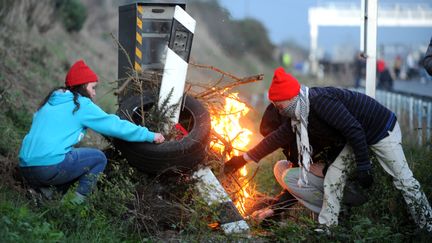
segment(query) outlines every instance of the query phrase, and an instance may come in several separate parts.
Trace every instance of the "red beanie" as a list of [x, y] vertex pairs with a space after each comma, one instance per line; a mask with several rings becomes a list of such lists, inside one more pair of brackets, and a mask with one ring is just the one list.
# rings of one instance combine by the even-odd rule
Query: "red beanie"
[[98, 81], [98, 78], [96, 74], [85, 64], [83, 60], [80, 60], [75, 63], [72, 66], [67, 74], [65, 79], [65, 83], [66, 87], [70, 87], [74, 86]]
[[296, 78], [288, 73], [286, 73], [282, 67], [278, 67], [275, 71], [268, 93], [268, 96], [271, 101], [280, 101], [287, 100], [291, 99], [299, 94], [300, 90], [300, 85]]

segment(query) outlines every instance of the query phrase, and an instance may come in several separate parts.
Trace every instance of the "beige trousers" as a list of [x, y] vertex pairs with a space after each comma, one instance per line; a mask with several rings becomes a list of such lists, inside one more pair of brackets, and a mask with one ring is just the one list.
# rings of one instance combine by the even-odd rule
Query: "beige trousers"
[[[396, 123], [393, 131], [388, 131], [390, 135], [370, 147], [376, 156], [380, 164], [387, 173], [392, 176], [395, 187], [401, 191], [410, 212], [416, 224], [421, 228], [425, 228], [429, 231], [432, 231], [432, 209], [424, 193], [420, 188], [420, 184], [413, 176], [412, 172], [409, 168], [401, 144], [401, 131], [398, 123]], [[356, 166], [351, 162], [354, 155], [351, 147], [347, 145], [329, 168], [324, 179], [324, 192], [323, 205], [318, 218], [319, 222], [328, 226], [337, 224], [340, 208], [340, 203], [348, 172]]]

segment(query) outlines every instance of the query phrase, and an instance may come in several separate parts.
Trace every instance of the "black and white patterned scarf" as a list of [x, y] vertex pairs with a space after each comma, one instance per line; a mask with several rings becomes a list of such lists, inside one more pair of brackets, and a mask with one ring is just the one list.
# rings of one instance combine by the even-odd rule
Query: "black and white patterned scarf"
[[308, 133], [307, 129], [308, 125], [309, 105], [309, 88], [302, 85], [300, 91], [299, 95], [292, 99], [284, 110], [280, 111], [282, 115], [287, 116], [291, 118], [291, 125], [296, 135], [297, 147], [298, 147], [299, 163], [301, 167], [298, 184], [299, 186], [303, 186], [308, 184], [307, 173], [310, 168], [310, 164], [314, 162], [311, 160], [312, 150], [309, 141]]
[[309, 88], [302, 85], [300, 91], [299, 98], [296, 106], [295, 115], [296, 119], [291, 119], [291, 124], [296, 134], [298, 151], [299, 157], [299, 164], [302, 166], [298, 182], [299, 186], [303, 186], [308, 184], [307, 172], [310, 170], [310, 166], [313, 162], [311, 157], [312, 153], [312, 149], [310, 145], [309, 140], [307, 128], [308, 128], [309, 104]]

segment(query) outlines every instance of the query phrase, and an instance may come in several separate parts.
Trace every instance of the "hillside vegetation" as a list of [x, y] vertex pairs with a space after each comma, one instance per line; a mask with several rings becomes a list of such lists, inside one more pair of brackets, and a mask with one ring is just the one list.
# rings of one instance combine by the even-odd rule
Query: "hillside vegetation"
[[[113, 151], [104, 139], [90, 132], [86, 144], [104, 149], [109, 155], [109, 165], [95, 192], [84, 206], [76, 206], [61, 202], [61, 195], [56, 195], [55, 200], [39, 200], [29, 195], [17, 169], [18, 160], [17, 155], [22, 140], [29, 128], [33, 114], [42, 98], [53, 88], [63, 85], [65, 75], [71, 64], [82, 58], [99, 74], [100, 82], [96, 103], [109, 112], [115, 112], [117, 100], [112, 91], [117, 87], [117, 47], [111, 35], [117, 36], [118, 4], [125, 1], [109, 0], [80, 1], [76, 0], [1, 0], [0, 8], [0, 242], [158, 242], [162, 241], [225, 242], [235, 241], [268, 242], [384, 242], [425, 241], [430, 240], [430, 236], [416, 228], [409, 216], [401, 195], [394, 188], [390, 179], [380, 168], [376, 168], [375, 185], [370, 194], [371, 201], [361, 207], [346, 209], [341, 217], [341, 225], [331, 229], [333, 234], [325, 235], [313, 231], [317, 226], [308, 212], [300, 207], [299, 213], [280, 222], [273, 222], [264, 227], [250, 222], [253, 230], [250, 235], [225, 236], [221, 231], [212, 231], [207, 224], [218, 219], [215, 213], [198, 195], [189, 177], [183, 175], [173, 178], [161, 176], [156, 178], [148, 176], [130, 167], [124, 159]], [[275, 58], [275, 47], [268, 37], [267, 32], [261, 23], [253, 19], [233, 20], [227, 10], [221, 8], [216, 0], [200, 1], [190, 0], [186, 9], [197, 21], [197, 28], [194, 38], [191, 62], [218, 67], [239, 77], [265, 73], [265, 81], [239, 88], [245, 93], [259, 92], [264, 95], [274, 67], [278, 64]], [[432, 198], [432, 182], [431, 171], [432, 151], [409, 145], [406, 153], [411, 167], [423, 187], [428, 198]], [[261, 191], [275, 194], [281, 189], [276, 184], [271, 173], [274, 162], [283, 157], [278, 152], [262, 161], [262, 166], [255, 179]], [[214, 77], [199, 69], [190, 66], [188, 81], [207, 82]]]

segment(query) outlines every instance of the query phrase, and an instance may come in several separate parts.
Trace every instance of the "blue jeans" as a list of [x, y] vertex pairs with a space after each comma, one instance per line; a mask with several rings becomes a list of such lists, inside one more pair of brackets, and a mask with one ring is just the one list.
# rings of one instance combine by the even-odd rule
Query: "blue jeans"
[[64, 160], [58, 164], [47, 166], [40, 166], [20, 167], [21, 173], [30, 185], [38, 187], [51, 186], [55, 186], [59, 187], [73, 183], [78, 180], [78, 185], [77, 192], [83, 195], [88, 195], [96, 183], [98, 175], [104, 171], [107, 161], [105, 154], [101, 151], [97, 149], [87, 148], [76, 148], [66, 154]]

